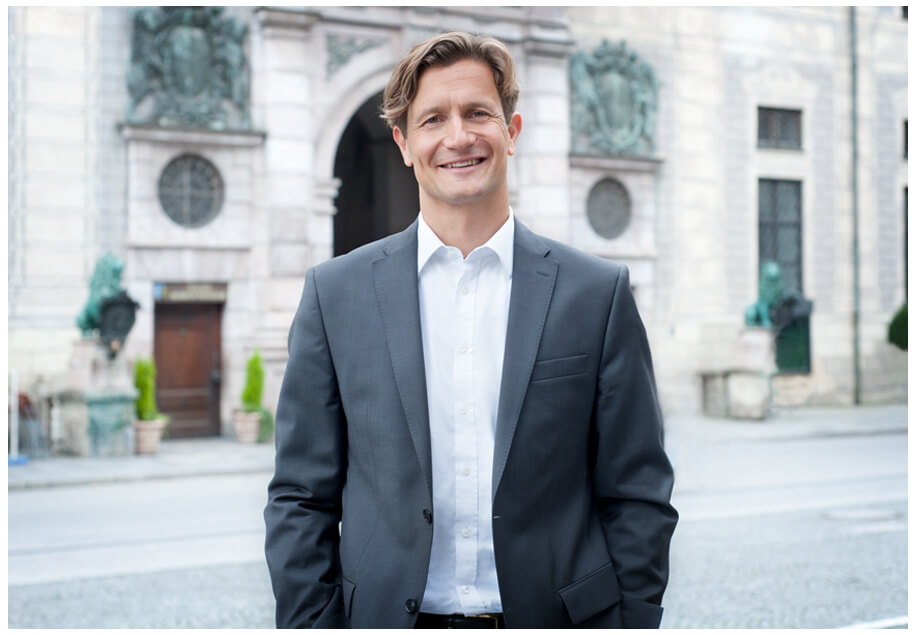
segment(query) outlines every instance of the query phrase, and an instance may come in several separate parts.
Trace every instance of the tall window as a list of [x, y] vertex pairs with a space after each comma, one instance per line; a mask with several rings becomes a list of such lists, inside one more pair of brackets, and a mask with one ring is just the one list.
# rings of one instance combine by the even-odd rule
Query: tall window
[[[767, 179], [759, 179], [759, 264], [771, 261], [778, 263], [781, 271], [786, 295], [793, 292], [803, 298], [802, 279], [802, 183], [798, 181]], [[796, 319], [780, 330], [776, 337], [776, 363], [780, 372], [810, 372], [809, 327], [809, 317]]]
[[802, 293], [801, 233], [801, 196], [802, 184], [798, 181], [759, 179], [759, 256], [760, 264], [769, 261], [776, 261], [781, 268], [785, 290]]
[[797, 110], [763, 107], [758, 107], [758, 147], [763, 148], [794, 149], [802, 149], [802, 112]]

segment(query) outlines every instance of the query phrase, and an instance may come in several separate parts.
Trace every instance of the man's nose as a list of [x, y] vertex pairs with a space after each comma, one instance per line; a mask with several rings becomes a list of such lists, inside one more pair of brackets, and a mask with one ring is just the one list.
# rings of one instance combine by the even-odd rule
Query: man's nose
[[465, 117], [457, 116], [450, 118], [447, 134], [445, 142], [448, 147], [453, 148], [460, 148], [470, 146], [475, 140], [475, 135], [472, 133], [470, 125]]

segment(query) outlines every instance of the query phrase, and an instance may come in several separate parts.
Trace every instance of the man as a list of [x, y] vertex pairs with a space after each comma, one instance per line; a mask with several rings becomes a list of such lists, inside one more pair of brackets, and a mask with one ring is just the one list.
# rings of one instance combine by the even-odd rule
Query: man
[[522, 129], [514, 67], [506, 46], [492, 38], [448, 32], [417, 45], [396, 68], [384, 94], [384, 113], [407, 166], [412, 166], [420, 189], [420, 216], [407, 230], [316, 266], [307, 273], [303, 295], [289, 337], [289, 358], [277, 411], [275, 475], [269, 487], [266, 546], [280, 627], [658, 627], [668, 571], [669, 541], [678, 516], [669, 503], [673, 473], [662, 446], [662, 426], [646, 336], [631, 294], [627, 269], [538, 236], [515, 220], [509, 207], [507, 164]]

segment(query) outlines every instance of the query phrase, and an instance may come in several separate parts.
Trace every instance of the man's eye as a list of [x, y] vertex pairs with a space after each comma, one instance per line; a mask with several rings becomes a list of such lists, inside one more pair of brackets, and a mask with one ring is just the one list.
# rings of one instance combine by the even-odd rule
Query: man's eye
[[439, 123], [441, 122], [441, 118], [438, 116], [432, 116], [425, 120], [423, 124], [428, 125]]
[[475, 118], [480, 118], [487, 117], [490, 115], [486, 111], [478, 110], [472, 112], [472, 117]]

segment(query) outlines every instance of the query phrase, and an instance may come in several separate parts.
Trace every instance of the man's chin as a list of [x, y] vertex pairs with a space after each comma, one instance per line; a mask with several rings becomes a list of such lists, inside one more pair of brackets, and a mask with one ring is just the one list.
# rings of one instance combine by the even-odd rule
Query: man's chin
[[432, 192], [422, 193], [422, 208], [425, 197], [429, 202], [438, 206], [451, 207], [466, 207], [472, 205], [488, 206], [491, 202], [500, 200], [499, 186], [487, 187], [481, 184], [466, 184], [466, 187], [454, 187], [447, 189], [442, 189]]

